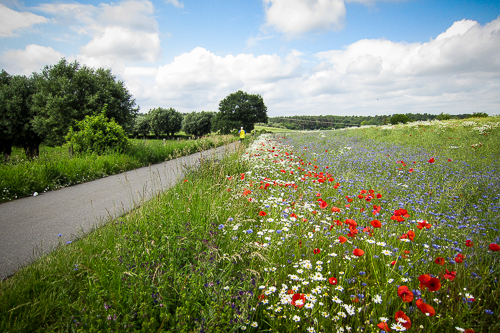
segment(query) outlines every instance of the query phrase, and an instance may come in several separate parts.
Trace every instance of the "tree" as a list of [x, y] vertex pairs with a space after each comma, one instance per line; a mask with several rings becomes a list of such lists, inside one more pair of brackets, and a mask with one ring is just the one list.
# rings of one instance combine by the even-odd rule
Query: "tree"
[[407, 115], [403, 114], [394, 114], [389, 118], [389, 122], [393, 125], [395, 125], [401, 123], [405, 124], [405, 123], [409, 122], [409, 119]]
[[182, 129], [185, 133], [194, 135], [198, 137], [211, 133], [212, 119], [214, 116], [214, 112], [208, 112], [202, 111], [199, 113], [195, 112], [189, 113], [184, 117]]
[[8, 97], [6, 96], [6, 92], [9, 87], [8, 86], [11, 80], [11, 76], [7, 72], [2, 69], [0, 76], [0, 157], [8, 157], [11, 155], [13, 140], [12, 132], [10, 126], [10, 117], [8, 114], [6, 106], [6, 101]]
[[436, 115], [436, 119], [441, 121], [446, 120], [450, 120], [452, 118], [450, 114], [446, 113], [446, 114], [442, 112], [442, 113], [437, 116]]
[[227, 134], [234, 130], [236, 130], [243, 126], [246, 132], [251, 132], [254, 128], [254, 124], [258, 122], [268, 122], [267, 109], [261, 96], [260, 95], [248, 94], [240, 90], [229, 95], [219, 103], [219, 112], [217, 113], [212, 121], [212, 130]]
[[150, 126], [149, 115], [147, 114], [138, 114], [134, 120], [134, 125], [131, 132], [135, 136], [144, 136], [144, 137], [149, 133], [151, 129]]
[[35, 112], [33, 123], [35, 129], [48, 145], [57, 145], [62, 144], [70, 126], [74, 126], [76, 122], [82, 120], [89, 115], [95, 115], [107, 104], [106, 117], [114, 118], [117, 123], [124, 127], [131, 126], [134, 117], [138, 110], [135, 106], [135, 101], [124, 85], [122, 81], [117, 81], [111, 71], [100, 68], [96, 70], [85, 66], [80, 66], [77, 62], [69, 63], [63, 58], [55, 66], [46, 66], [41, 74], [34, 74], [36, 82], [37, 91], [33, 99], [33, 104]]
[[[33, 78], [24, 76], [16, 75], [8, 79], [8, 84], [3, 84], [0, 93], [0, 107], [1, 111], [0, 124], [0, 131], [2, 151], [3, 155], [10, 155], [12, 145], [23, 147], [27, 158], [31, 159], [39, 155], [39, 146], [42, 142], [42, 138], [36, 131], [33, 125], [34, 111], [32, 107], [32, 98], [35, 93], [35, 83]], [[2, 72], [4, 80], [7, 76]]]
[[151, 130], [155, 133], [158, 140], [161, 133], [166, 133], [170, 136], [172, 136], [177, 132], [181, 130], [182, 126], [183, 115], [172, 108], [166, 109], [160, 107], [150, 110], [148, 114], [149, 122]]

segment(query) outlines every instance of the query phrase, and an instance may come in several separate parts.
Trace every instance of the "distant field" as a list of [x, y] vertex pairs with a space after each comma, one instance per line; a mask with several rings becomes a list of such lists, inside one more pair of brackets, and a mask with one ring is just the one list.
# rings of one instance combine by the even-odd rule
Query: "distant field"
[[258, 131], [262, 130], [266, 130], [267, 132], [276, 133], [295, 132], [292, 130], [284, 129], [271, 127], [261, 126], [255, 126], [255, 130], [259, 130]]

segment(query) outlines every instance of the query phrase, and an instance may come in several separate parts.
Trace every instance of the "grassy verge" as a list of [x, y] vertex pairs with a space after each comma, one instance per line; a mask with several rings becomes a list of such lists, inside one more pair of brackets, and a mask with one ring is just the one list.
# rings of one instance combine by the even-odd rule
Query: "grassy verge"
[[197, 140], [166, 141], [158, 140], [132, 140], [132, 147], [124, 154], [114, 153], [100, 156], [96, 155], [77, 157], [70, 157], [67, 148], [63, 147], [56, 148], [42, 147], [40, 157], [33, 161], [25, 161], [20, 150], [15, 150], [9, 163], [0, 164], [0, 202], [5, 202], [32, 195], [36, 192], [40, 193], [93, 180], [114, 174], [157, 163], [203, 150], [216, 147], [237, 140], [230, 136], [215, 136]]
[[[499, 325], [500, 231], [500, 197], [499, 128], [490, 127], [486, 135], [474, 126], [433, 123], [424, 128], [374, 128], [339, 131], [299, 133], [285, 137], [261, 137], [237, 158], [208, 162], [190, 174], [187, 180], [134, 212], [57, 251], [23, 270], [0, 285], [0, 330], [8, 332], [54, 331], [233, 332], [346, 332], [351, 331], [378, 332], [389, 327], [392, 331], [443, 332], [472, 330], [476, 332], [499, 332]], [[460, 143], [449, 143], [449, 137], [459, 137]], [[481, 139], [482, 146], [468, 145]]]

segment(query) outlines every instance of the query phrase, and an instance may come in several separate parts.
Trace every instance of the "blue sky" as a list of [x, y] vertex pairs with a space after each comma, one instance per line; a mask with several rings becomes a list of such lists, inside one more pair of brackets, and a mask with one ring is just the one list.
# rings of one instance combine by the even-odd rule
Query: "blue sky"
[[128, 88], [143, 112], [155, 107], [173, 107], [181, 112], [218, 110], [218, 102], [230, 93], [241, 90], [262, 96], [268, 108], [268, 116], [300, 115], [376, 115], [413, 112], [437, 114], [443, 112], [453, 114], [479, 112], [499, 114], [500, 104], [500, 3], [496, 1], [364, 0], [173, 0], [151, 1], [140, 0], [118, 1], [36, 1], [0, 0], [0, 67], [9, 73], [29, 75], [59, 61], [62, 57], [88, 66], [109, 68]]

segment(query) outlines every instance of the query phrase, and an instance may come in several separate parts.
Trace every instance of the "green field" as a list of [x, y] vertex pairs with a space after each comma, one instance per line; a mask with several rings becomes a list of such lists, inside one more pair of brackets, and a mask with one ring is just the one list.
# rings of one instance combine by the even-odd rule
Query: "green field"
[[0, 332], [241, 332], [379, 332], [387, 327], [393, 331], [446, 332], [473, 330], [477, 332], [500, 332], [499, 316], [500, 240], [500, 117], [464, 121], [420, 122], [394, 126], [367, 127], [345, 130], [267, 134], [250, 143], [248, 149], [219, 160], [207, 161], [188, 175], [187, 179], [141, 207], [70, 244], [62, 244], [59, 248], [0, 284]]

